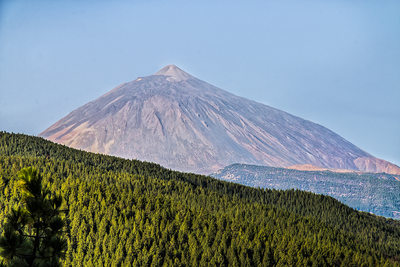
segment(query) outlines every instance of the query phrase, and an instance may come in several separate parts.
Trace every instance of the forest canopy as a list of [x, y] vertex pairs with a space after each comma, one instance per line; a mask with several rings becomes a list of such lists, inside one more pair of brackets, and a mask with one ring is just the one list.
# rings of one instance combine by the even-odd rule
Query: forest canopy
[[67, 248], [63, 264], [75, 266], [85, 265], [96, 266], [108, 265], [123, 266], [146, 265], [264, 265], [316, 265], [369, 266], [388, 265], [398, 266], [400, 262], [400, 222], [351, 209], [330, 197], [294, 190], [285, 191], [253, 188], [221, 181], [205, 176], [168, 170], [156, 164], [79, 151], [32, 136], [0, 132], [0, 231], [2, 232], [7, 214], [20, 205], [20, 194], [17, 189], [18, 179], [17, 174], [23, 168], [31, 166], [37, 169], [43, 177], [43, 185], [53, 193], [61, 196], [64, 209], [68, 210], [65, 216]]

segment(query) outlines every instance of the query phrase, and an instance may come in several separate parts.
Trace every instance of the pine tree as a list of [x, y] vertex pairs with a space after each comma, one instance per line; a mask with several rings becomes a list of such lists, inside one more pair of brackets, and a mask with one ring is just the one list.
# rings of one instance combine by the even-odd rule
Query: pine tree
[[10, 265], [27, 266], [41, 265], [42, 266], [59, 266], [59, 259], [64, 257], [64, 252], [66, 248], [66, 243], [62, 236], [64, 226], [64, 222], [60, 216], [61, 211], [60, 208], [62, 200], [60, 197], [52, 195], [48, 189], [42, 187], [42, 177], [35, 168], [29, 167], [21, 170], [19, 173], [18, 187], [20, 192], [20, 204], [17, 208], [13, 208], [11, 212], [7, 217], [7, 221], [4, 227], [2, 235], [0, 238], [0, 255], [6, 263]]

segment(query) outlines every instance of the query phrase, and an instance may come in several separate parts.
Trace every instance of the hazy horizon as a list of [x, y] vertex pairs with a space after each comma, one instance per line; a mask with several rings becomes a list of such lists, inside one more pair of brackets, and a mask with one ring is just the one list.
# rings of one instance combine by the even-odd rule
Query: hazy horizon
[[173, 64], [196, 77], [237, 95], [277, 108], [327, 127], [372, 155], [400, 165], [400, 107], [398, 103], [400, 96], [400, 16], [400, 2], [350, 1], [308, 1], [301, 4], [295, 1], [217, 2], [188, 3], [181, 1], [155, 1], [130, 3], [126, 1], [94, 2], [10, 1], [0, 2], [0, 130], [36, 135], [76, 108], [98, 97], [122, 83], [153, 74], [167, 64]]

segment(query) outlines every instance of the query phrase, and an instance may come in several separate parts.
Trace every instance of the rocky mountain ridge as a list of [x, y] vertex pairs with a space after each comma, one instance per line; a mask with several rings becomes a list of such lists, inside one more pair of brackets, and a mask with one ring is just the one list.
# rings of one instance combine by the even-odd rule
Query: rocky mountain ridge
[[314, 169], [310, 166], [304, 166], [305, 170], [300, 170], [285, 168], [280, 168], [242, 164], [232, 164], [210, 175], [216, 178], [254, 187], [269, 188], [285, 190], [290, 189], [296, 189], [331, 196], [345, 204], [358, 210], [369, 212], [382, 216], [400, 219], [400, 175], [395, 175], [383, 173], [374, 173], [352, 172], [341, 170], [339, 172], [323, 169]]

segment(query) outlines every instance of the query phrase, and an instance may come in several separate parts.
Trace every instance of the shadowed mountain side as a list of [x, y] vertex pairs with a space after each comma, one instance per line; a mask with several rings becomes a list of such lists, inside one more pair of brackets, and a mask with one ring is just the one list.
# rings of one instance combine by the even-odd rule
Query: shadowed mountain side
[[211, 175], [213, 177], [254, 187], [281, 189], [297, 189], [331, 196], [346, 204], [353, 208], [383, 216], [400, 219], [400, 176], [381, 173], [367, 173], [353, 172], [341, 173], [324, 170], [303, 171], [291, 169], [279, 168], [241, 164], [233, 164]]
[[40, 134], [47, 139], [76, 148], [123, 157], [156, 162], [169, 168], [200, 173], [210, 173], [230, 164], [239, 162], [244, 163], [283, 167], [299, 164], [310, 164], [326, 168], [347, 169], [369, 171], [388, 171], [400, 173], [400, 168], [390, 163], [376, 159], [328, 129], [319, 125], [265, 105], [231, 94], [194, 77], [173, 65], [168, 65], [154, 75], [138, 78], [134, 81], [122, 84], [99, 98], [75, 110]]

